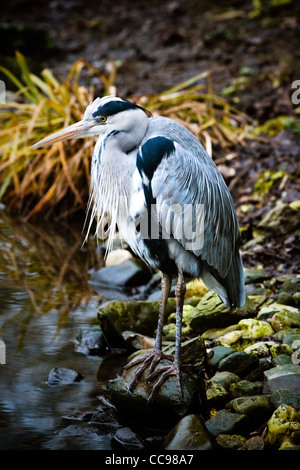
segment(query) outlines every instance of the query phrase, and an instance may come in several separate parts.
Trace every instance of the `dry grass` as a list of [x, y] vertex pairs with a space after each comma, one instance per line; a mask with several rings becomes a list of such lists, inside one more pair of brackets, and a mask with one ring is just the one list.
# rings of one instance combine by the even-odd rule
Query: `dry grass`
[[[111, 94], [115, 77], [115, 70], [111, 71], [108, 77], [81, 60], [74, 64], [65, 80], [61, 84], [49, 69], [42, 70], [40, 77], [31, 73], [23, 56], [17, 52], [17, 59], [21, 74], [21, 80], [2, 67], [0, 69], [14, 84], [18, 90], [14, 101], [0, 105], [0, 118], [1, 122], [0, 137], [1, 158], [0, 163], [0, 199], [9, 213], [14, 213], [27, 220], [41, 216], [45, 218], [55, 217], [60, 219], [86, 207], [89, 189], [90, 161], [95, 139], [77, 140], [54, 144], [51, 148], [34, 150], [29, 147], [51, 132], [81, 120], [86, 107], [93, 99], [93, 90], [80, 85], [80, 77], [83, 69], [88, 69], [100, 78], [104, 86], [105, 94]], [[219, 145], [225, 148], [241, 143], [249, 134], [249, 119], [228, 104], [226, 100], [213, 94], [212, 78], [209, 72], [205, 72], [158, 95], [137, 97], [135, 101], [147, 108], [154, 114], [164, 115], [182, 122], [201, 140], [211, 154], [214, 145]]]

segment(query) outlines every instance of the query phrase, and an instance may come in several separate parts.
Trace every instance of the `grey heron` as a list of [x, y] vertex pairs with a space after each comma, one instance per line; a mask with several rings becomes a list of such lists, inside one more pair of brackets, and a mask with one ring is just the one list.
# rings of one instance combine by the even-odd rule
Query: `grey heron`
[[[132, 251], [153, 268], [161, 271], [161, 301], [154, 348], [144, 358], [128, 363], [125, 368], [138, 364], [130, 390], [134, 389], [144, 371], [149, 368], [149, 381], [159, 376], [152, 390], [150, 400], [165, 380], [171, 375], [175, 375], [181, 392], [181, 335], [183, 306], [185, 293], [185, 277], [202, 279], [208, 288], [214, 290], [228, 308], [241, 307], [245, 300], [243, 267], [239, 249], [240, 235], [238, 220], [231, 195], [219, 170], [198, 139], [183, 125], [174, 120], [160, 116], [153, 117], [143, 108], [122, 98], [111, 96], [96, 99], [87, 107], [82, 120], [39, 141], [33, 148], [51, 144], [62, 140], [92, 136], [99, 136], [94, 149], [91, 164], [91, 189], [90, 193], [91, 221], [96, 218], [98, 231], [110, 220], [108, 235], [109, 243], [113, 238], [117, 227], [121, 237], [125, 239]], [[174, 360], [167, 366], [158, 365], [163, 356], [162, 343], [166, 307], [173, 277], [178, 279], [175, 290], [176, 302], [176, 331]]]

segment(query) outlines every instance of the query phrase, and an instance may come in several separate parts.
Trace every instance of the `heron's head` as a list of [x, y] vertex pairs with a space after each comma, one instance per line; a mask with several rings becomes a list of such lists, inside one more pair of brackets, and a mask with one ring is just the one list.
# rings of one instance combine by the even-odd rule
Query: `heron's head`
[[104, 135], [112, 131], [127, 132], [132, 132], [137, 127], [142, 126], [146, 132], [147, 125], [147, 121], [150, 114], [147, 110], [129, 101], [113, 96], [106, 96], [101, 98], [97, 98], [87, 107], [82, 120], [68, 127], [58, 131], [44, 138], [31, 147], [36, 148], [52, 144], [64, 140], [99, 135]]

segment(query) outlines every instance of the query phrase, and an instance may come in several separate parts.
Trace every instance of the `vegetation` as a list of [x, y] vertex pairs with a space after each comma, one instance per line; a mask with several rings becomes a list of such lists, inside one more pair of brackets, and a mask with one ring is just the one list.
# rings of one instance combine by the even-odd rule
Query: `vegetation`
[[[0, 117], [2, 124], [0, 132], [0, 144], [2, 151], [0, 163], [0, 200], [10, 213], [18, 214], [27, 221], [41, 215], [45, 218], [53, 217], [60, 219], [86, 207], [89, 187], [90, 159], [95, 140], [91, 139], [70, 141], [55, 144], [51, 147], [33, 151], [30, 147], [46, 135], [81, 119], [86, 107], [93, 99], [93, 89], [80, 85], [83, 70], [97, 76], [104, 86], [105, 94], [111, 94], [115, 92], [113, 85], [117, 67], [112, 67], [108, 76], [81, 60], [75, 63], [64, 81], [60, 82], [49, 69], [42, 70], [41, 77], [31, 73], [24, 57], [20, 52], [16, 56], [21, 76], [20, 80], [6, 68], [0, 66], [0, 72], [4, 73], [18, 89], [13, 101], [0, 105]], [[191, 129], [203, 143], [211, 154], [213, 144], [225, 148], [241, 142], [250, 135], [251, 120], [230, 105], [227, 100], [214, 94], [211, 73], [205, 72], [156, 96], [142, 96], [135, 99], [138, 103], [150, 110], [154, 115], [159, 114], [181, 121]]]

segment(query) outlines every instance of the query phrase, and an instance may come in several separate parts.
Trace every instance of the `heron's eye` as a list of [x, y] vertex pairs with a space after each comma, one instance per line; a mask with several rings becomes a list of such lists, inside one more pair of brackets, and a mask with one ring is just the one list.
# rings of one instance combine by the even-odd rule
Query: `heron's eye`
[[105, 116], [100, 116], [100, 118], [99, 118], [102, 123], [103, 121], [103, 123], [107, 121], [107, 117]]

